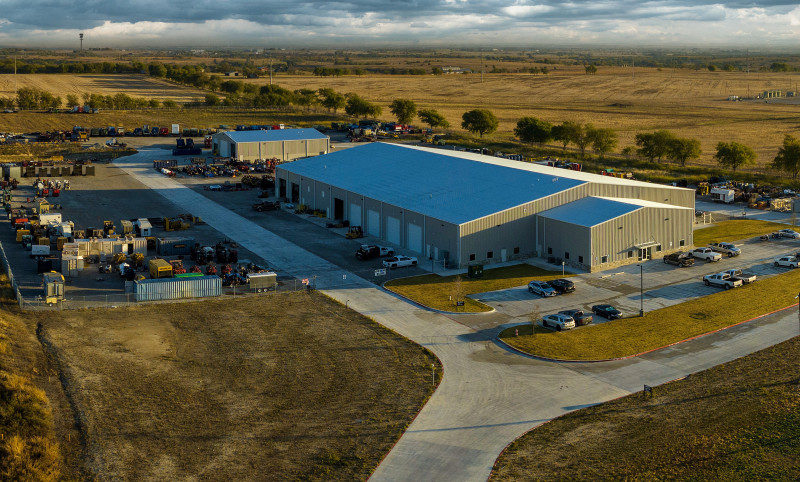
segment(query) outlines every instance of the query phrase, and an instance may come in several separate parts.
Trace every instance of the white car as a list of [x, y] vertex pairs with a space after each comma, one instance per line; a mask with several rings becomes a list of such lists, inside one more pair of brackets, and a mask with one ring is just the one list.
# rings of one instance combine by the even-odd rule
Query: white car
[[800, 238], [800, 233], [790, 229], [784, 229], [777, 231], [777, 233], [780, 237], [783, 237], [795, 239]]
[[392, 269], [402, 267], [416, 266], [418, 263], [417, 257], [401, 256], [396, 256], [388, 258], [383, 261], [383, 266]]
[[542, 281], [537, 281], [535, 280], [528, 283], [528, 290], [530, 293], [537, 294], [543, 297], [550, 297], [558, 295], [555, 290], [551, 285], [547, 283]]
[[800, 267], [800, 260], [793, 256], [782, 256], [774, 259], [774, 266], [777, 267], [783, 266], [784, 267], [796, 268]]
[[573, 318], [567, 315], [561, 314], [552, 314], [546, 315], [542, 318], [542, 326], [546, 328], [553, 328], [559, 331], [575, 328], [576, 324]]

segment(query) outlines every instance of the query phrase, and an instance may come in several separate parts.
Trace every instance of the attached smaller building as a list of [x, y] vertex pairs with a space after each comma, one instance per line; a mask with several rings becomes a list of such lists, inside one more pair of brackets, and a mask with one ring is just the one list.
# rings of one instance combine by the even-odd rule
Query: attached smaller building
[[312, 128], [300, 128], [298, 129], [290, 129], [231, 131], [218, 133], [212, 136], [212, 149], [214, 153], [222, 157], [230, 157], [240, 161], [252, 161], [260, 159], [271, 159], [276, 158], [287, 162], [295, 159], [315, 156], [328, 153], [330, 149], [330, 141], [329, 137]]

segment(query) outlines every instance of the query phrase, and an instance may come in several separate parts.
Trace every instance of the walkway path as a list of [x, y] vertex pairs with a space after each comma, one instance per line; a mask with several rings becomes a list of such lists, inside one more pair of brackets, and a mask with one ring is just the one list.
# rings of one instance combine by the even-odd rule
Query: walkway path
[[531, 428], [562, 414], [640, 390], [643, 384], [657, 385], [741, 356], [789, 338], [798, 333], [796, 313], [783, 312], [753, 323], [632, 360], [594, 364], [548, 363], [524, 357], [500, 347], [493, 340], [495, 332], [477, 332], [443, 315], [419, 309], [258, 226], [152, 169], [152, 160], [164, 156], [166, 151], [153, 149], [119, 160], [115, 164], [186, 211], [200, 217], [211, 226], [289, 274], [300, 277], [316, 276], [318, 288], [354, 309], [431, 350], [443, 363], [444, 377], [438, 389], [373, 475], [372, 480], [486, 480], [496, 458], [505, 446]]

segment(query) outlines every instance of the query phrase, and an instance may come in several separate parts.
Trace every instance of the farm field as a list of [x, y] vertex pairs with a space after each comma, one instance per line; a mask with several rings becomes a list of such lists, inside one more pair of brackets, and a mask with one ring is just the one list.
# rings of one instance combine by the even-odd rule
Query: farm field
[[86, 434], [88, 471], [105, 479], [126, 480], [256, 480], [267, 474], [276, 479], [366, 479], [431, 394], [431, 364], [439, 362], [422, 348], [315, 292], [243, 299], [155, 305], [125, 309], [65, 311], [40, 315], [42, 336], [63, 369], [66, 389]]
[[490, 481], [539, 480], [797, 480], [800, 475], [800, 446], [797, 442], [800, 424], [800, 393], [798, 385], [800, 338], [796, 337], [783, 343], [680, 380], [654, 388], [652, 398], [636, 394], [573, 412], [538, 427], [511, 444], [497, 460]]

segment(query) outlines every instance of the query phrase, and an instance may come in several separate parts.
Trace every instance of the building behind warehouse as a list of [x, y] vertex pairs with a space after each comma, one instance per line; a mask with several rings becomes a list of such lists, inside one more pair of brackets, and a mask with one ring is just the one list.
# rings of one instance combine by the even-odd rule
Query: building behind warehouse
[[217, 133], [212, 136], [212, 151], [217, 155], [223, 157], [230, 157], [240, 161], [253, 161], [259, 159], [271, 159], [276, 158], [282, 161], [291, 161], [297, 159], [325, 154], [330, 151], [330, 141], [329, 137], [312, 128], [232, 131]]
[[604, 176], [469, 153], [383, 143], [374, 143], [279, 166], [276, 171], [276, 195], [289, 201], [327, 212], [328, 219], [349, 221], [351, 226], [360, 225], [366, 234], [453, 267], [463, 267], [473, 263], [491, 263], [535, 257], [589, 271], [600, 270], [653, 257], [691, 246], [694, 215], [694, 190]]

